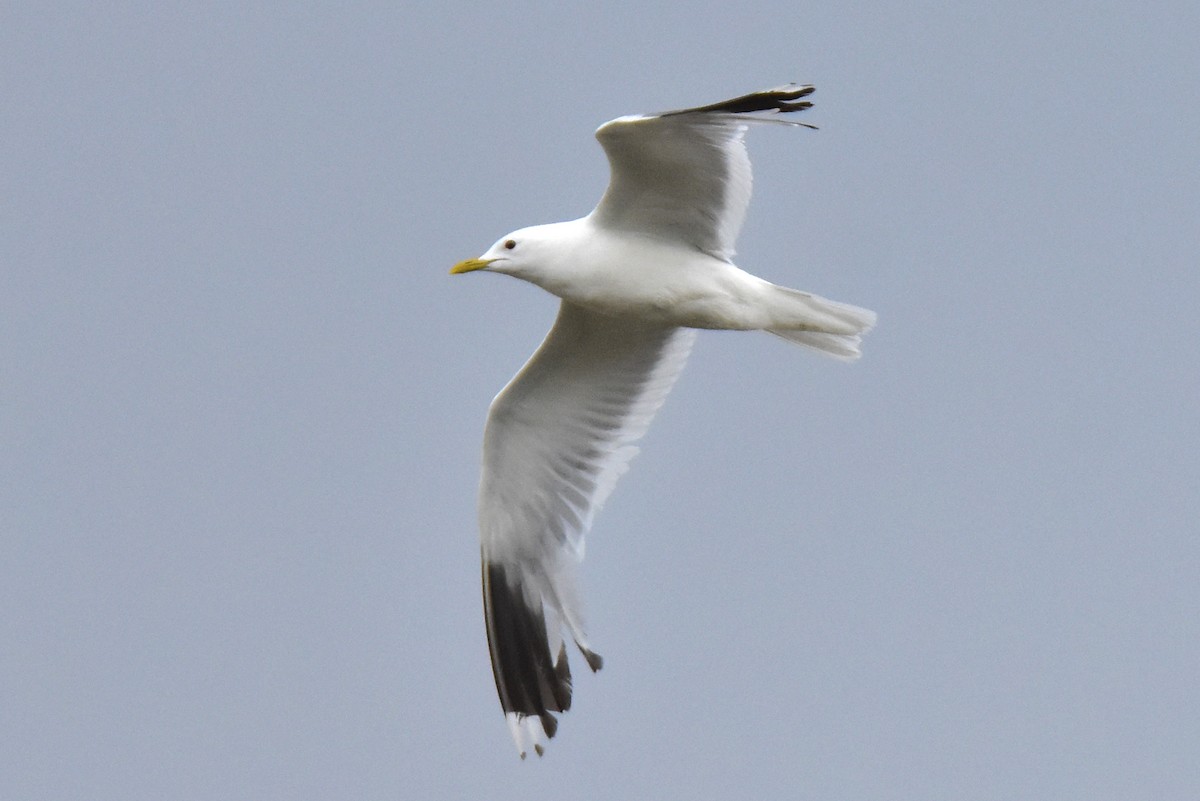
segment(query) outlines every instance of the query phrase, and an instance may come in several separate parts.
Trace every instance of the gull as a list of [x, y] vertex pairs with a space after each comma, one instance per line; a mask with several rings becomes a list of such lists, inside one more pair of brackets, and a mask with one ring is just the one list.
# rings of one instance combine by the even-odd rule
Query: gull
[[522, 228], [504, 236], [479, 257], [456, 263], [450, 273], [491, 272], [523, 279], [562, 299], [557, 318], [538, 350], [491, 403], [485, 428], [478, 505], [486, 634], [501, 707], [522, 760], [531, 746], [539, 756], [571, 702], [572, 686], [564, 633], [572, 639], [593, 672], [603, 665], [587, 638], [575, 581], [587, 531], [637, 450], [636, 445], [680, 374], [699, 329], [762, 330], [845, 361], [858, 358], [861, 335], [874, 325], [875, 313], [774, 284], [741, 270], [731, 260], [751, 195], [751, 167], [743, 138], [750, 125], [764, 123], [816, 127], [784, 116], [809, 108], [813, 86], [790, 84], [702, 107], [612, 119], [595, 132], [610, 162], [610, 183], [595, 210], [578, 220]]

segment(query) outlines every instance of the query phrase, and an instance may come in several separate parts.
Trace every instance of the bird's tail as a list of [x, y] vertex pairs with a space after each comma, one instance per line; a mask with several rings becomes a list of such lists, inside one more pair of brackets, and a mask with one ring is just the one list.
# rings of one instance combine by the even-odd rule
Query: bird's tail
[[860, 345], [862, 336], [876, 324], [876, 314], [870, 310], [829, 300], [815, 295], [780, 286], [774, 286], [774, 317], [777, 322], [765, 330], [790, 342], [812, 348], [838, 359], [855, 360], [861, 356]]

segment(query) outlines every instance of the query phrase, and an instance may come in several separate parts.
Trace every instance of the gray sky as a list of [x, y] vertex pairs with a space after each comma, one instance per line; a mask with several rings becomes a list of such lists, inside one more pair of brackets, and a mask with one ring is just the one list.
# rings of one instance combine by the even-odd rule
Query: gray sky
[[[1200, 797], [1200, 459], [1200, 275], [1200, 54], [1196, 3], [693, 4], [427, 4], [420, 12], [364, 3], [273, 10], [230, 3], [169, 10], [162, 4], [9, 4], [1, 14], [0, 224], [0, 797], [17, 799], [664, 798], [954, 799]], [[756, 190], [737, 261], [765, 278], [878, 311], [862, 362], [847, 367], [759, 334], [708, 333], [592, 534], [583, 573], [593, 641], [607, 665], [594, 677], [577, 665], [576, 702], [543, 760], [518, 762], [495, 697], [482, 626], [474, 500], [485, 407], [549, 328], [556, 302], [533, 287], [497, 276], [448, 277], [448, 267], [521, 225], [581, 216], [599, 199], [608, 171], [591, 131], [615, 115], [710, 102], [791, 80], [816, 83], [816, 131], [754, 130]]]

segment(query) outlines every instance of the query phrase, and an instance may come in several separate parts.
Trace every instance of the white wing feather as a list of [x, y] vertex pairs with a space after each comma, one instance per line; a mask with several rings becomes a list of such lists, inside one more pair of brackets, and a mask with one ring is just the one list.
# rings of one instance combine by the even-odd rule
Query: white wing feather
[[801, 111], [812, 104], [806, 101], [793, 102], [812, 93], [813, 87], [790, 85], [703, 107], [651, 115], [622, 117], [602, 125], [595, 133], [610, 162], [610, 184], [591, 217], [600, 226], [687, 242], [700, 250], [725, 260], [730, 259], [751, 198], [752, 169], [743, 138], [749, 123], [777, 123], [814, 127], [775, 116], [781, 112]]
[[494, 673], [501, 702], [523, 755], [530, 744], [540, 752], [540, 735], [553, 736], [556, 723], [551, 713], [569, 708], [571, 684], [559, 627], [565, 627], [595, 670], [602, 661], [587, 645], [575, 584], [575, 568], [583, 554], [583, 538], [597, 512], [636, 453], [636, 446], [682, 370], [696, 332], [652, 325], [634, 319], [609, 317], [563, 302], [555, 324], [537, 352], [492, 403], [485, 431], [479, 508], [484, 578], [485, 614]]

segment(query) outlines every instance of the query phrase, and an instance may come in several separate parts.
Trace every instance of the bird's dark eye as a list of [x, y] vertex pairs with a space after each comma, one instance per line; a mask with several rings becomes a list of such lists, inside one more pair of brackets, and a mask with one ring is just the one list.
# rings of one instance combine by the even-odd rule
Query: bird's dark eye
[[503, 244], [504, 248], [510, 250], [514, 249], [518, 243], [512, 239], [507, 239]]

